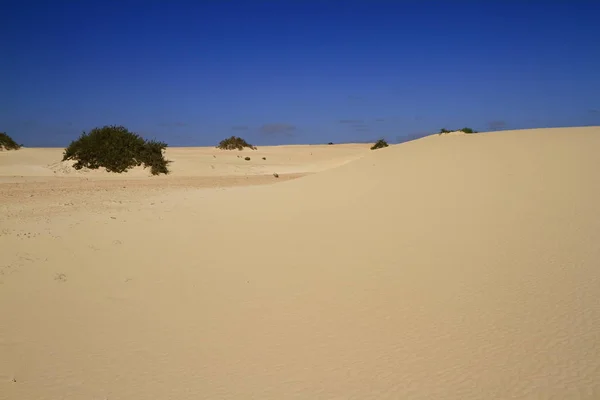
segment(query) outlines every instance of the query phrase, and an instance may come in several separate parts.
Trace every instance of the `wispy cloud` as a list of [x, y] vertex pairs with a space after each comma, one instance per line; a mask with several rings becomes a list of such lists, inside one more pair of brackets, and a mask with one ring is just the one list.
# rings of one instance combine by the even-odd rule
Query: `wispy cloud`
[[270, 124], [265, 124], [260, 128], [260, 132], [267, 135], [274, 135], [279, 134], [292, 135], [296, 128], [295, 126], [290, 124], [284, 123], [268, 123]]
[[507, 124], [506, 123], [505, 121], [499, 120], [494, 120], [496, 121], [492, 121], [488, 122], [488, 126], [491, 131], [501, 130], [505, 128]]
[[588, 113], [593, 114], [600, 114], [600, 109], [590, 109], [589, 108]]
[[230, 129], [237, 131], [244, 131], [249, 129], [249, 127], [244, 125], [240, 125], [238, 126], [232, 126], [232, 128]]
[[383, 118], [377, 118], [376, 117], [375, 122], [383, 122], [386, 120]]
[[344, 124], [355, 124], [362, 123], [365, 121], [361, 120], [345, 119], [341, 120], [339, 120], [339, 123]]

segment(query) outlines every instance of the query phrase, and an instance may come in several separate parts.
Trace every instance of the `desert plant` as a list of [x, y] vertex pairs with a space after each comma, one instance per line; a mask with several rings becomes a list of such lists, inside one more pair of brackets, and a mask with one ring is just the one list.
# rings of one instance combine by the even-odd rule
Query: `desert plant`
[[129, 131], [124, 126], [105, 126], [98, 128], [94, 128], [88, 133], [83, 132], [77, 140], [72, 141], [63, 153], [63, 161], [70, 160], [75, 160], [74, 169], [80, 169], [84, 168], [95, 169], [103, 167], [109, 172], [122, 173], [133, 167], [143, 165], [150, 168], [153, 175], [169, 173], [167, 166], [170, 162], [163, 157], [163, 150], [167, 147], [166, 143], [153, 140], [147, 141], [137, 134]]
[[388, 147], [388, 143], [383, 139], [379, 139], [371, 148], [371, 150], [374, 150], [382, 148]]
[[21, 148], [22, 146], [20, 145], [11, 138], [8, 134], [4, 132], [0, 132], [0, 150], [17, 150]]
[[252, 159], [249, 157], [245, 157], [244, 160], [249, 161]]
[[242, 150], [246, 147], [256, 151], [256, 147], [250, 144], [243, 139], [235, 136], [232, 136], [223, 140], [218, 144], [217, 148], [225, 150]]
[[[458, 132], [463, 132], [469, 134], [473, 133], [477, 133], [477, 131], [467, 127], [464, 128], [456, 130]], [[440, 134], [451, 133], [452, 131], [442, 128], [439, 133]]]

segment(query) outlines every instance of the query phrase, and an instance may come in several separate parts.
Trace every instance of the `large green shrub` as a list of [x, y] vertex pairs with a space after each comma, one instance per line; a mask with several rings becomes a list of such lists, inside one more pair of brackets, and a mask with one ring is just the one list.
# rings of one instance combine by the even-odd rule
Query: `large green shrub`
[[380, 139], [369, 149], [374, 150], [382, 148], [387, 147], [388, 147], [388, 144], [384, 139]]
[[166, 143], [152, 140], [147, 141], [135, 133], [128, 131], [124, 126], [106, 126], [99, 128], [94, 128], [88, 133], [83, 132], [81, 136], [67, 147], [64, 152], [63, 161], [70, 160], [75, 160], [74, 169], [86, 168], [97, 169], [103, 166], [107, 171], [119, 173], [124, 172], [133, 167], [143, 165], [151, 168], [152, 175], [169, 174], [167, 166], [170, 162], [163, 157], [163, 150], [167, 147]]
[[0, 132], [0, 150], [17, 150], [21, 148], [21, 145], [20, 145], [13, 140], [9, 135], [4, 132]]
[[225, 150], [243, 150], [243, 148], [249, 148], [256, 151], [256, 147], [250, 144], [243, 139], [235, 136], [231, 136], [231, 137], [223, 140], [218, 144], [217, 148]]

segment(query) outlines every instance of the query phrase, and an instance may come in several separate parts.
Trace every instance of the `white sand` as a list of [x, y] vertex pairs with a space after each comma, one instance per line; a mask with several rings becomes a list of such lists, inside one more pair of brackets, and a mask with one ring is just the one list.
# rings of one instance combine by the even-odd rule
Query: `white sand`
[[[304, 154], [308, 146], [260, 149], [274, 165], [250, 165], [230, 159], [202, 176], [197, 171], [211, 159], [193, 156], [208, 150], [173, 149], [173, 175], [162, 178], [59, 178], [40, 172], [55, 156], [36, 161], [36, 149], [0, 153], [0, 173], [9, 176], [0, 182], [0, 399], [318, 399], [600, 399], [600, 128], [592, 127], [429, 137], [376, 151], [363, 147], [316, 146], [319, 156]], [[275, 172], [312, 175], [286, 181], [268, 175]], [[236, 185], [251, 175], [260, 185], [221, 188], [207, 187]]]

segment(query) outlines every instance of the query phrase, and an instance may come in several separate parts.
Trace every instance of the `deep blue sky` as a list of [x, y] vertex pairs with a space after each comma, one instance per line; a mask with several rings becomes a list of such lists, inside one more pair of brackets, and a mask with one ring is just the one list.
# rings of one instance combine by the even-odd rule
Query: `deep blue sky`
[[63, 146], [97, 125], [120, 124], [145, 136], [167, 141], [171, 145], [212, 145], [234, 133], [258, 144], [366, 141], [384, 137], [392, 141], [445, 128], [469, 126], [479, 130], [576, 125], [600, 125], [600, 1], [398, 1], [223, 0], [187, 2], [167, 1], [0, 1], [0, 129], [27, 146]]

